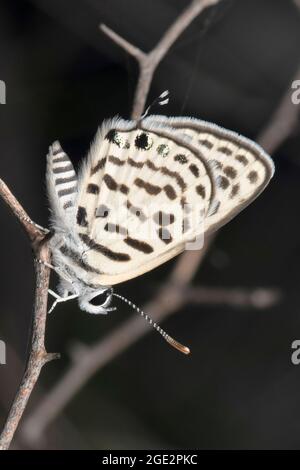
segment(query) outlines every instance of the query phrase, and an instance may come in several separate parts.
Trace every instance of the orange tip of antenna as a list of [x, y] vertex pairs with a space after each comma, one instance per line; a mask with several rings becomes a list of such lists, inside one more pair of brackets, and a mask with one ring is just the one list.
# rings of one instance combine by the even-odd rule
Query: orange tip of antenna
[[165, 338], [168, 343], [176, 349], [183, 353], [184, 354], [189, 355], [190, 353], [190, 349], [186, 346], [183, 345], [172, 338], [173, 337], [168, 336]]

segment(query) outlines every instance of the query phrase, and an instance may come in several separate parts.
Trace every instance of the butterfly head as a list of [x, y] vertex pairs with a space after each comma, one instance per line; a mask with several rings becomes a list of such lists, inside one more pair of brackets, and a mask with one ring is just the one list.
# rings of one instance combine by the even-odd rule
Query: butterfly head
[[84, 291], [79, 297], [78, 302], [81, 309], [89, 313], [94, 314], [105, 314], [111, 311], [116, 309], [110, 306], [112, 300], [113, 292], [113, 288], [102, 287], [97, 289], [89, 289]]

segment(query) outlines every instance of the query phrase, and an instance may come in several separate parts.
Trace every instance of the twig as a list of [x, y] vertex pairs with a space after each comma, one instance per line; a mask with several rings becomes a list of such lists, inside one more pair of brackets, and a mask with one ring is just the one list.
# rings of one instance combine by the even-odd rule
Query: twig
[[193, 0], [190, 4], [178, 17], [168, 29], [153, 49], [149, 53], [145, 53], [135, 46], [130, 43], [104, 24], [100, 24], [100, 29], [114, 42], [126, 51], [137, 60], [140, 72], [134, 98], [132, 113], [132, 119], [136, 119], [140, 117], [144, 110], [147, 98], [154, 74], [158, 66], [174, 43], [183, 32], [200, 13], [208, 7], [217, 4], [221, 0]]
[[[0, 450], [7, 450], [9, 447], [24, 411], [29, 398], [39, 376], [41, 369], [45, 363], [59, 356], [54, 353], [47, 353], [44, 344], [46, 319], [47, 315], [47, 305], [49, 274], [49, 269], [45, 267], [42, 263], [35, 262], [36, 280], [35, 299], [32, 328], [30, 351], [24, 374], [10, 410], [3, 430], [0, 437]], [[0, 195], [11, 210], [14, 216], [19, 220], [28, 236], [34, 252], [35, 259], [39, 259], [46, 262], [50, 262], [50, 252], [46, 238], [47, 230], [40, 227], [33, 222], [15, 197], [10, 191], [4, 182], [0, 179]]]
[[237, 287], [232, 289], [226, 288], [202, 287], [189, 287], [181, 293], [186, 297], [186, 303], [217, 306], [215, 305], [224, 305], [236, 308], [249, 308], [264, 309], [269, 308], [278, 303], [280, 299], [281, 295], [280, 291], [277, 289], [259, 288], [251, 289], [246, 289]]

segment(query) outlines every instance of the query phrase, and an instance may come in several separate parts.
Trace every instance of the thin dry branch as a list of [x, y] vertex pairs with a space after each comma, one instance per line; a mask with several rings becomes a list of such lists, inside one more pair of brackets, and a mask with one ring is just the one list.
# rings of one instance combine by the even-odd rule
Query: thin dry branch
[[[29, 398], [39, 376], [41, 369], [45, 363], [59, 356], [54, 353], [47, 353], [44, 345], [45, 335], [45, 329], [47, 313], [47, 304], [49, 277], [49, 269], [43, 264], [36, 261], [35, 264], [36, 278], [35, 301], [33, 313], [32, 329], [30, 351], [24, 374], [11, 407], [4, 427], [0, 437], [0, 450], [7, 450], [9, 447], [24, 411]], [[15, 197], [10, 191], [4, 182], [0, 179], [0, 196], [11, 210], [14, 216], [19, 220], [26, 232], [32, 246], [34, 254], [36, 260], [42, 260], [49, 263], [50, 259], [50, 252], [47, 241], [47, 231], [33, 222]]]
[[174, 43], [180, 36], [183, 32], [200, 13], [208, 7], [217, 4], [221, 0], [193, 0], [190, 4], [178, 17], [174, 22], [167, 30], [152, 50], [148, 54], [142, 51], [105, 25], [101, 23], [100, 29], [114, 42], [136, 59], [138, 63], [140, 72], [134, 98], [132, 113], [132, 119], [138, 119], [144, 111], [147, 98], [154, 74], [158, 66]]

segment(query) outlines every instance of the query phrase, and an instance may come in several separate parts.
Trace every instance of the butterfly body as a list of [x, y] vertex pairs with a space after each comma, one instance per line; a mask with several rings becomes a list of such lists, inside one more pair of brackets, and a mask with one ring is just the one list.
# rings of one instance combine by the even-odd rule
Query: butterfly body
[[[273, 174], [274, 168], [272, 160], [257, 144], [237, 134], [210, 123], [190, 118], [168, 118], [164, 116], [150, 116], [138, 121], [127, 121], [116, 118], [103, 124], [96, 137], [77, 177], [72, 164], [57, 141], [50, 147], [48, 156], [47, 177], [48, 191], [52, 213], [51, 221], [54, 234], [51, 244], [53, 262], [61, 277], [60, 294], [64, 296], [70, 293], [78, 296], [81, 308], [92, 313], [107, 313], [112, 295], [112, 286], [142, 274], [156, 267], [183, 251], [191, 240], [202, 239], [208, 233], [221, 227], [257, 197], [268, 183]], [[101, 293], [108, 293], [104, 304], [96, 306], [90, 302]]]

